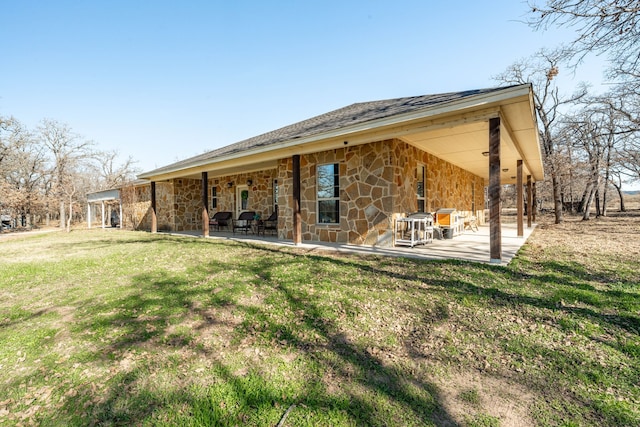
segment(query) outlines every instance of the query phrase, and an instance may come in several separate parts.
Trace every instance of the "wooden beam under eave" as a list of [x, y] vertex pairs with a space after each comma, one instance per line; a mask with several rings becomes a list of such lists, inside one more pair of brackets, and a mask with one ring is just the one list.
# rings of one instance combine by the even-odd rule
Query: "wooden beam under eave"
[[209, 190], [208, 181], [208, 172], [202, 172], [202, 210], [203, 232], [203, 236], [208, 238], [209, 234], [209, 228], [208, 197]]
[[532, 228], [532, 218], [534, 207], [533, 203], [532, 184], [532, 176], [527, 174], [527, 182], [526, 186], [527, 190], [527, 228]]
[[524, 202], [523, 185], [523, 160], [517, 160], [516, 187], [517, 209], [517, 237], [524, 237], [524, 230], [523, 217], [524, 211], [523, 206]]
[[156, 182], [152, 180], [150, 184], [151, 192], [151, 233], [157, 233], [158, 229], [157, 218], [157, 214], [156, 191]]
[[301, 188], [300, 165], [300, 155], [293, 155], [293, 168], [292, 175], [293, 183], [292, 187], [293, 193], [293, 243], [297, 245], [302, 244], [301, 221]]
[[501, 171], [500, 164], [500, 125], [501, 119], [498, 117], [489, 119], [489, 187], [488, 191], [489, 201], [490, 231], [490, 263], [501, 263], [502, 259], [501, 242], [501, 225], [500, 204], [501, 188], [500, 175]]

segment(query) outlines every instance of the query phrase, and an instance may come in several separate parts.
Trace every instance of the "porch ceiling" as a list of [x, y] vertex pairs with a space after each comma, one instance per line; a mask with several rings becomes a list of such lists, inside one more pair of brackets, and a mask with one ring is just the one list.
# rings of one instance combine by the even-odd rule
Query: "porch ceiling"
[[[482, 154], [488, 152], [489, 146], [489, 119], [463, 120], [453, 118], [450, 125], [429, 130], [425, 130], [403, 136], [404, 141], [420, 149], [483, 178], [488, 181], [489, 177], [489, 165], [488, 156]], [[522, 119], [530, 112], [528, 100], [501, 106], [497, 112], [501, 118], [501, 146], [500, 150], [501, 170], [501, 183], [506, 184], [516, 184], [517, 160], [523, 160], [523, 173], [525, 181], [527, 175], [532, 175], [533, 180], [542, 180], [544, 176], [535, 121]]]

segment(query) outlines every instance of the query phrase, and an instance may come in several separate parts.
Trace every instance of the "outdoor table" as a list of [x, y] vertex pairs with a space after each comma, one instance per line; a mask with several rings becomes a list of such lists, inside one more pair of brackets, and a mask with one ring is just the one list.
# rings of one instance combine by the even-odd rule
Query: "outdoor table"
[[397, 245], [407, 245], [411, 247], [420, 244], [425, 244], [433, 239], [433, 221], [430, 215], [422, 214], [424, 215], [416, 214], [406, 217], [397, 219], [395, 223], [395, 234], [396, 238], [395, 243]]

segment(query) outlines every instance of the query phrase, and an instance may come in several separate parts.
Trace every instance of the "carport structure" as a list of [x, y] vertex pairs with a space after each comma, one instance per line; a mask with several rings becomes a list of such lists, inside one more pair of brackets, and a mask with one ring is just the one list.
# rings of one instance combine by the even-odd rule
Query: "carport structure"
[[[87, 194], [87, 222], [88, 228], [92, 228], [92, 220], [94, 216], [92, 214], [98, 204], [100, 208], [101, 227], [106, 228], [106, 219], [110, 217], [112, 203], [107, 202], [118, 202], [118, 227], [122, 228], [122, 210], [123, 210], [120, 189], [111, 189]], [[107, 211], [105, 216], [106, 209]]]

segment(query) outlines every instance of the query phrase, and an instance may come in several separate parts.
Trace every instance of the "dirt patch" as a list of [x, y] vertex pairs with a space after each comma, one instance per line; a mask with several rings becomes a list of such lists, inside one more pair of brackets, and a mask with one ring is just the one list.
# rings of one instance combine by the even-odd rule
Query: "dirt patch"
[[[437, 378], [432, 381], [438, 387], [440, 403], [451, 420], [459, 425], [466, 425], [479, 417], [489, 417], [497, 419], [501, 427], [526, 427], [534, 424], [528, 415], [529, 409], [535, 398], [534, 394], [520, 385], [504, 379], [467, 371]], [[453, 425], [450, 421], [443, 421], [442, 426]]]
[[577, 252], [590, 253], [600, 251], [606, 248], [607, 253], [612, 252], [628, 254], [640, 254], [640, 211], [620, 212], [609, 213], [607, 217], [596, 217], [584, 222], [581, 217], [573, 215], [565, 215], [562, 223], [554, 224], [554, 217], [547, 215], [541, 218], [538, 225], [542, 229], [549, 229], [555, 231], [551, 233], [536, 233], [531, 242], [542, 247], [565, 244]]

